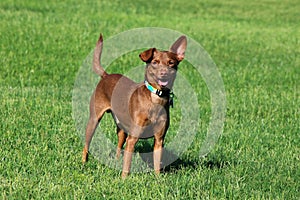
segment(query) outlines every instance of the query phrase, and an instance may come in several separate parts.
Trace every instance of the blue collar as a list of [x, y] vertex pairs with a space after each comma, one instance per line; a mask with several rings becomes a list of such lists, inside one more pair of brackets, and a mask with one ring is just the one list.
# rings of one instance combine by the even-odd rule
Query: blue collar
[[153, 93], [158, 95], [159, 96], [162, 92], [162, 91], [157, 89], [151, 85], [148, 81], [144, 80], [146, 81], [144, 81], [145, 85], [149, 91]]
[[173, 100], [174, 96], [173, 92], [172, 92], [169, 90], [165, 91], [163, 90], [159, 90], [152, 86], [149, 82], [145, 80], [144, 82], [147, 89], [151, 92], [159, 96], [160, 97], [167, 97], [169, 102], [169, 104], [173, 109]]
[[151, 92], [159, 96], [160, 97], [169, 97], [171, 93], [169, 90], [165, 91], [166, 90], [159, 90], [152, 86], [149, 82], [145, 80], [144, 82], [147, 89]]

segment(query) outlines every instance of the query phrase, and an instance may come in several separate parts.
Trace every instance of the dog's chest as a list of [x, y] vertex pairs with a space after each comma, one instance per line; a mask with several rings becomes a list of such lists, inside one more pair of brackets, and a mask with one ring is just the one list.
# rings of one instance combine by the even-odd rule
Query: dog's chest
[[112, 105], [113, 116], [117, 125], [126, 132], [130, 134], [134, 135], [140, 138], [146, 138], [153, 137], [154, 134], [163, 130], [168, 119], [166, 110], [163, 105], [168, 101], [166, 100], [152, 95], [148, 96], [151, 98], [146, 98], [141, 95], [137, 96], [131, 96], [137, 94], [126, 94], [122, 93], [124, 94], [119, 94], [118, 99], [123, 101], [118, 101], [113, 104]]
[[155, 94], [153, 93], [151, 93], [151, 100], [153, 104], [158, 104], [162, 106], [166, 104], [167, 103], [167, 99], [161, 98]]

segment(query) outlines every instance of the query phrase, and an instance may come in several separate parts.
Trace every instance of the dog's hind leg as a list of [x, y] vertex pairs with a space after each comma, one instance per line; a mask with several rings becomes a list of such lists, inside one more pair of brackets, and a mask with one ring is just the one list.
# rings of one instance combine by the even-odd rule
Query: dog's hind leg
[[132, 156], [132, 155], [134, 151], [134, 147], [136, 143], [138, 140], [138, 138], [131, 135], [129, 135], [126, 140], [126, 145], [124, 153], [123, 164], [122, 177], [123, 179], [127, 177], [129, 174], [131, 166]]
[[94, 95], [93, 95], [91, 100], [90, 107], [90, 115], [89, 120], [87, 124], [85, 136], [85, 145], [83, 149], [82, 160], [83, 164], [84, 163], [88, 161], [88, 154], [89, 148], [92, 138], [99, 123], [101, 119], [104, 114], [109, 108], [108, 106], [102, 105], [101, 107], [97, 107], [97, 112], [95, 111], [94, 102]]
[[89, 146], [92, 138], [94, 134], [96, 128], [98, 124], [98, 120], [93, 117], [90, 117], [86, 128], [85, 143], [85, 145], [83, 151], [82, 158], [82, 162], [84, 163], [88, 161], [88, 156]]
[[125, 142], [127, 137], [127, 132], [126, 134], [122, 128], [121, 130], [118, 126], [117, 128], [118, 142], [116, 153], [116, 159], [119, 159], [121, 154], [121, 151]]

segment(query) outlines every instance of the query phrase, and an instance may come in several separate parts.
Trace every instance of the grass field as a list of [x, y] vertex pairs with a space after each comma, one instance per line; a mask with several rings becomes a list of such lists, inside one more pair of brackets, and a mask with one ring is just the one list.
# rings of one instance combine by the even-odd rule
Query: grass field
[[[1, 133], [0, 146], [0, 199], [7, 199], [300, 199], [300, 109], [300, 55], [300, 0], [226, 1], [217, 0], [191, 1], [86, 1], [56, 1], [2, 0], [0, 4], [1, 45], [0, 58], [0, 127]], [[123, 31], [140, 27], [161, 27], [180, 31], [200, 43], [214, 60], [222, 77], [226, 91], [227, 110], [223, 133], [213, 151], [204, 158], [198, 158], [200, 139], [195, 140], [189, 148], [171, 168], [158, 177], [151, 173], [133, 173], [126, 181], [120, 180], [120, 171], [107, 167], [92, 156], [87, 165], [82, 166], [81, 157], [83, 142], [76, 131], [75, 123], [72, 117], [72, 92], [77, 73], [86, 57], [91, 52], [101, 31], [106, 39]], [[198, 100], [201, 106], [201, 124], [196, 132], [199, 139], [206, 133], [210, 116], [210, 100], [204, 81], [190, 73], [190, 77], [199, 93]], [[109, 69], [116, 72], [122, 72], [122, 68], [118, 70], [118, 64], [131, 61], [126, 56]], [[175, 130], [171, 128], [169, 138]], [[189, 70], [179, 69], [187, 74]], [[172, 118], [178, 117], [175, 111]], [[112, 129], [104, 126], [105, 130]], [[137, 56], [135, 62], [139, 62]]]

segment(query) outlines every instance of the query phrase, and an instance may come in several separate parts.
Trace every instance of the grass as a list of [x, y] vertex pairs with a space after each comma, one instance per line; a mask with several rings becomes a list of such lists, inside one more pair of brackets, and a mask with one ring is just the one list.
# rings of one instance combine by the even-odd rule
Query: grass
[[[300, 161], [299, 119], [300, 41], [299, 14], [300, 2], [291, 0], [279, 1], [209, 1], [189, 2], [177, 1], [167, 2], [123, 1], [119, 2], [107, 1], [96, 2], [88, 1], [52, 1], [45, 3], [41, 1], [19, 1], [5, 0], [0, 3], [1, 38], [0, 65], [0, 100], [1, 135], [0, 144], [0, 194], [3, 199], [299, 199]], [[107, 38], [126, 30], [133, 28], [150, 26], [169, 28], [183, 32], [200, 43], [213, 58], [222, 76], [226, 90], [227, 102], [227, 110], [224, 131], [217, 145], [207, 157], [199, 159], [198, 154], [201, 138], [206, 132], [210, 116], [209, 94], [203, 81], [182, 67], [181, 72], [189, 77], [198, 93], [202, 123], [196, 131], [198, 136], [189, 148], [167, 172], [158, 177], [150, 173], [133, 173], [126, 181], [120, 180], [120, 171], [109, 168], [92, 157], [86, 166], [82, 166], [81, 161], [82, 142], [72, 117], [72, 92], [77, 73], [84, 60], [93, 48], [100, 31]], [[126, 69], [118, 69], [119, 64], [130, 62], [132, 57], [124, 57], [112, 65], [111, 71], [120, 72]], [[176, 109], [172, 111], [175, 127], [179, 114]], [[103, 126], [104, 130], [111, 131], [108, 119]], [[176, 128], [172, 128], [167, 136], [170, 141]]]

